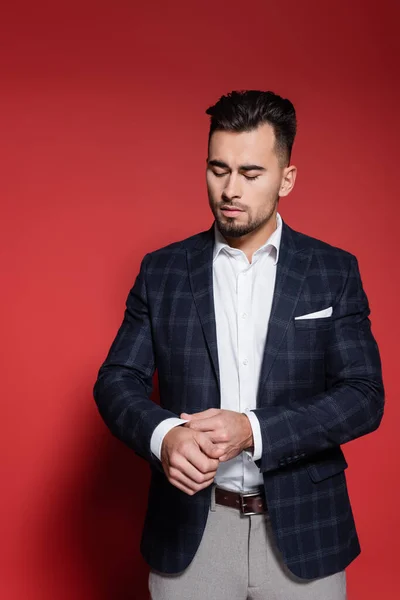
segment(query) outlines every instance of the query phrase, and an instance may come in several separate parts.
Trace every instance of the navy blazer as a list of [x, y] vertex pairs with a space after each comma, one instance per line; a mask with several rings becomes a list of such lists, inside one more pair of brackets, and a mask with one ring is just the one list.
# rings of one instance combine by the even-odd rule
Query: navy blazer
[[[343, 569], [361, 552], [349, 499], [344, 471], [347, 465], [340, 445], [377, 429], [383, 415], [384, 395], [379, 352], [370, 328], [368, 301], [364, 293], [356, 259], [352, 254], [295, 231], [283, 222], [283, 227], [273, 302], [264, 353], [255, 412], [261, 424], [263, 454], [257, 465], [263, 475], [267, 504], [276, 541], [287, 567], [301, 579], [327, 576]], [[220, 389], [212, 274], [214, 233], [212, 228], [144, 256], [139, 274], [127, 298], [124, 319], [98, 374], [94, 389], [94, 397], [101, 415], [111, 432], [149, 462], [152, 472], [147, 513], [141, 543], [142, 554], [151, 567], [164, 573], [176, 573], [185, 569], [193, 559], [201, 540], [209, 512], [211, 486], [190, 497], [169, 483], [158, 460], [150, 451], [150, 438], [156, 426], [164, 419], [220, 406]], [[332, 317], [294, 320], [299, 316], [333, 306]], [[158, 372], [160, 406], [149, 399], [155, 368]]]

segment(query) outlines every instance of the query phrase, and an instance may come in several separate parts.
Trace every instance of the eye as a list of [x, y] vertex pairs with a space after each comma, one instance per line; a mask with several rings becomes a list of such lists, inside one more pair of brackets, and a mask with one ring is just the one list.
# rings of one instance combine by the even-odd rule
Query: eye
[[218, 177], [222, 177], [227, 174], [226, 172], [218, 173], [214, 171], [212, 171], [215, 176]]
[[260, 175], [250, 176], [244, 175], [244, 177], [248, 180], [254, 180], [258, 179]]

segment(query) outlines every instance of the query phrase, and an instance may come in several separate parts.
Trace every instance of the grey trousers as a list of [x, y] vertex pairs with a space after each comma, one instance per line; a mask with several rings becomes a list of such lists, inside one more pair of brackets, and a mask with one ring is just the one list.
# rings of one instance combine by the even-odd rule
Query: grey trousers
[[268, 515], [241, 516], [236, 509], [216, 505], [213, 498], [207, 524], [198, 550], [192, 562], [185, 571], [176, 575], [167, 575], [151, 570], [149, 576], [149, 587], [152, 600], [346, 600], [346, 575], [344, 571], [326, 577], [308, 580], [302, 579], [292, 574], [282, 561], [281, 554], [276, 546]]

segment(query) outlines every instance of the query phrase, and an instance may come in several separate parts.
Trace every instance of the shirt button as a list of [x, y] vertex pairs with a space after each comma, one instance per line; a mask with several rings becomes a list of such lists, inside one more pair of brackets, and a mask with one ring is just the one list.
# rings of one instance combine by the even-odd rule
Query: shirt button
[[245, 313], [241, 313], [243, 314], [241, 315], [243, 319], [246, 319], [247, 315], [247, 313], [243, 312]]
[[243, 365], [247, 366], [248, 364], [248, 359], [244, 359], [243, 361]]

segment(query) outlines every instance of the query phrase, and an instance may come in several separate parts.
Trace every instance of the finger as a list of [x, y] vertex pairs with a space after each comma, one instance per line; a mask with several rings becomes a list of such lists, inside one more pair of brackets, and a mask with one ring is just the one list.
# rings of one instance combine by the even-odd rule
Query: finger
[[169, 482], [175, 487], [178, 489], [179, 489], [188, 495], [194, 495], [195, 492], [190, 488], [189, 488], [178, 481], [173, 479], [169, 478]]
[[216, 452], [216, 456], [210, 458], [202, 449], [199, 443], [198, 437], [206, 450], [207, 447], [210, 453], [213, 449], [213, 444], [207, 438], [205, 434], [200, 433], [196, 433], [176, 450], [169, 455], [168, 460], [169, 466], [178, 468], [182, 471], [186, 470], [188, 462], [203, 475], [209, 473], [215, 473], [219, 465], [218, 457], [225, 451], [223, 450]]
[[218, 413], [220, 409], [217, 409], [213, 408], [211, 409], [207, 409], [207, 410], [192, 414], [186, 413], [181, 413], [180, 418], [185, 419], [187, 419], [191, 421], [195, 421], [201, 419], [208, 418], [214, 416]]
[[221, 462], [225, 462], [234, 458], [240, 454], [241, 450], [238, 448], [230, 446], [231, 447], [225, 447], [225, 453], [220, 456], [219, 461]]
[[[190, 468], [190, 464], [186, 463], [185, 467], [171, 467], [169, 470], [169, 477], [174, 481], [178, 482], [186, 487], [190, 489], [195, 489], [197, 485], [199, 485], [205, 481], [196, 481], [189, 477], [186, 471], [186, 467], [189, 466]], [[202, 475], [199, 472], [198, 475]]]
[[226, 446], [212, 443], [206, 434], [199, 433], [201, 434], [196, 437], [196, 440], [202, 452], [210, 459], [219, 459], [226, 451]]
[[[206, 481], [213, 478], [215, 474], [218, 467], [218, 461], [213, 461], [213, 465], [210, 469], [206, 462], [204, 463], [203, 468], [199, 468], [191, 461], [189, 456], [186, 460], [182, 458], [182, 461], [177, 465], [176, 469], [180, 471], [184, 476], [196, 484], [202, 484]], [[200, 450], [198, 454], [202, 454]], [[196, 461], [198, 465], [200, 461]]]
[[194, 481], [184, 473], [177, 469], [172, 468], [169, 473], [170, 481], [173, 485], [175, 485], [187, 493], [194, 493], [204, 488], [209, 486], [213, 481], [214, 477], [209, 477], [201, 482]]
[[191, 429], [198, 431], [208, 432], [210, 431], [214, 431], [218, 429], [220, 425], [219, 421], [219, 417], [215, 416], [210, 417], [201, 419], [191, 420], [189, 424]]
[[229, 443], [229, 439], [227, 433], [223, 431], [202, 431], [198, 433], [200, 433], [203, 435], [207, 436], [207, 437], [214, 445], [218, 445], [221, 448]]
[[[196, 440], [197, 443], [185, 453], [185, 457], [191, 464], [195, 469], [204, 475], [214, 472], [215, 473], [219, 465], [219, 460], [218, 462], [219, 455], [214, 457], [210, 457], [207, 453], [203, 451], [198, 442], [198, 440]], [[213, 446], [210, 442], [210, 447], [206, 445], [203, 447], [208, 447], [210, 452]]]

